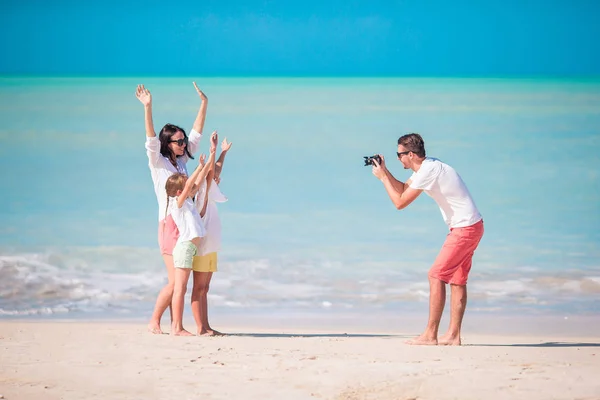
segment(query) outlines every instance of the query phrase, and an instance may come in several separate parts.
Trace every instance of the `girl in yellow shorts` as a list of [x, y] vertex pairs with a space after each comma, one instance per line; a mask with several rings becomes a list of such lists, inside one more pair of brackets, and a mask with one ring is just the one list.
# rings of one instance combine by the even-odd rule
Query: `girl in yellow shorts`
[[228, 200], [221, 192], [218, 185], [225, 156], [232, 144], [224, 139], [221, 145], [221, 153], [214, 168], [211, 168], [205, 183], [199, 191], [196, 199], [196, 203], [207, 233], [198, 247], [198, 255], [194, 257], [193, 266], [192, 310], [197, 326], [197, 334], [206, 336], [223, 335], [222, 333], [211, 328], [208, 319], [208, 305], [207, 296], [213, 272], [217, 272], [217, 253], [220, 249], [221, 243], [221, 226], [216, 203], [224, 202]]
[[192, 199], [200, 186], [205, 180], [214, 161], [217, 137], [215, 131], [211, 138], [211, 145], [209, 161], [204, 165], [200, 164], [189, 178], [183, 174], [177, 173], [170, 176], [166, 181], [165, 188], [167, 196], [167, 207], [180, 233], [173, 251], [173, 261], [175, 270], [173, 295], [171, 304], [173, 317], [171, 335], [182, 336], [191, 336], [192, 334], [184, 329], [182, 322], [183, 318], [184, 298], [193, 263], [193, 257], [197, 254], [198, 248], [206, 234], [205, 228], [200, 215]]

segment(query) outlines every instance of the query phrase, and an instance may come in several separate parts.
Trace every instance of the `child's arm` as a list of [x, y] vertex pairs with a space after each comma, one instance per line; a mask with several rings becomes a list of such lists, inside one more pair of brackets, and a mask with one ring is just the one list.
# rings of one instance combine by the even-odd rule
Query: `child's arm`
[[[203, 170], [195, 180], [195, 186], [193, 187], [191, 195], [195, 196], [201, 186], [202, 183], [210, 173], [214, 170], [216, 149], [217, 137], [216, 131], [211, 136], [211, 142], [210, 153], [209, 158], [204, 166]], [[208, 169], [205, 168], [208, 166]]]
[[209, 171], [214, 163], [214, 159], [216, 150], [216, 145], [214, 146], [212, 145], [213, 141], [215, 144], [217, 136], [216, 131], [212, 133], [211, 140], [211, 146], [209, 158], [203, 167], [201, 163], [198, 166], [186, 182], [185, 186], [182, 192], [178, 198], [178, 207], [181, 208], [183, 204], [187, 197], [191, 196], [194, 190], [197, 191], [198, 189], [198, 183], [205, 179]]
[[214, 170], [215, 163], [216, 147], [218, 137], [215, 130], [211, 136], [210, 153], [209, 159], [207, 160], [206, 164], [209, 165], [209, 169], [207, 170], [206, 174], [202, 174], [196, 179], [195, 184], [199, 187], [206, 178], [210, 172]]
[[218, 181], [220, 178], [220, 176], [222, 169], [225, 157], [227, 153], [231, 147], [232, 143], [227, 141], [226, 137], [221, 144], [221, 153], [219, 158], [216, 163], [214, 175], [214, 179]]
[[[193, 184], [195, 185], [193, 186], [189, 196], [192, 198], [194, 198], [200, 188], [201, 187], [197, 184]], [[200, 155], [199, 166], [203, 168], [206, 164], [206, 156], [203, 154]]]
[[205, 168], [208, 164], [208, 170], [206, 170], [206, 173], [202, 172], [200, 174], [195, 181], [195, 185], [192, 196], [195, 196], [201, 185], [203, 181], [206, 177], [214, 168], [214, 163], [216, 151], [216, 145], [218, 136], [215, 130], [211, 136], [210, 152], [209, 157], [205, 165]]
[[200, 211], [200, 216], [203, 217], [205, 215], [208, 203], [209, 193], [211, 186], [211, 184], [214, 178], [214, 169], [212, 169], [209, 173], [207, 177], [207, 185], [204, 199], [202, 199], [203, 201], [202, 207]]
[[[212, 170], [214, 165], [214, 155], [215, 153], [211, 151], [208, 162], [204, 164], [198, 176], [195, 180], [191, 190], [189, 196], [193, 198], [198, 192], [201, 186], [202, 182], [206, 177]], [[192, 180], [192, 177], [189, 178]], [[212, 158], [212, 163], [211, 161]]]

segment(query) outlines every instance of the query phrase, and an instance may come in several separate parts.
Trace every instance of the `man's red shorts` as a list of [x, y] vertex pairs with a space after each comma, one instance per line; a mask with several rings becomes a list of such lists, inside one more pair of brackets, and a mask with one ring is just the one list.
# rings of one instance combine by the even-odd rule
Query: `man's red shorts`
[[466, 285], [469, 272], [471, 268], [473, 255], [483, 235], [484, 231], [483, 219], [470, 226], [458, 228], [451, 228], [449, 233], [442, 248], [429, 272], [429, 276], [440, 280], [446, 283], [458, 285]]

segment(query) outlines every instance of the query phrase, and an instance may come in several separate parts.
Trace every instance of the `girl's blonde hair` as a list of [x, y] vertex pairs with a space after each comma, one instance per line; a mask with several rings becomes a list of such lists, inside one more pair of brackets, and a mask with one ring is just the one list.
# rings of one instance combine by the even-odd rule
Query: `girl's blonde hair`
[[167, 197], [167, 204], [165, 212], [165, 219], [168, 212], [169, 202], [169, 198], [177, 196], [177, 191], [183, 190], [185, 186], [186, 182], [188, 178], [185, 174], [177, 173], [173, 173], [167, 180], [165, 186]]

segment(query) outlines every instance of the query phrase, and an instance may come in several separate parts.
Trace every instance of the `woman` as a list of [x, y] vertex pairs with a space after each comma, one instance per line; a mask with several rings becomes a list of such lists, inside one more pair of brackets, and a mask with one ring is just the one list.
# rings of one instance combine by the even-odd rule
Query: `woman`
[[161, 253], [167, 269], [168, 282], [159, 293], [151, 320], [148, 326], [150, 333], [161, 334], [160, 322], [162, 315], [171, 302], [174, 288], [174, 268], [172, 252], [177, 240], [179, 233], [171, 216], [166, 213], [167, 200], [165, 186], [167, 180], [173, 173], [181, 173], [187, 175], [186, 163], [198, 149], [204, 125], [208, 101], [205, 95], [194, 82], [194, 86], [201, 99], [201, 105], [188, 140], [183, 129], [171, 124], [166, 124], [161, 130], [157, 139], [154, 129], [152, 117], [152, 100], [151, 93], [142, 85], [138, 85], [135, 95], [144, 106], [145, 113], [146, 147], [153, 184], [159, 207], [158, 239]]

